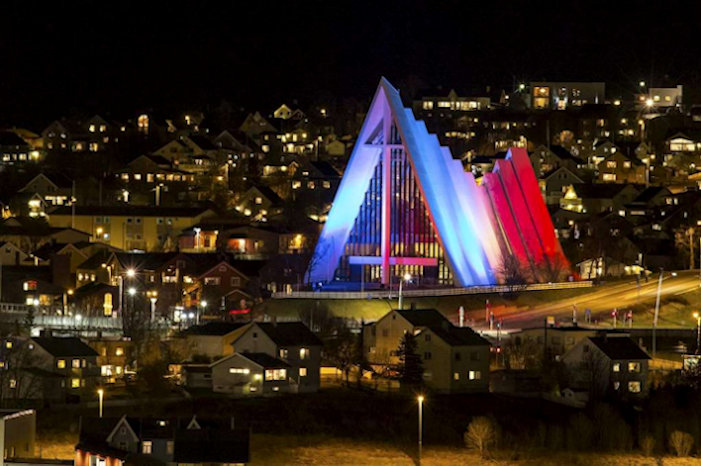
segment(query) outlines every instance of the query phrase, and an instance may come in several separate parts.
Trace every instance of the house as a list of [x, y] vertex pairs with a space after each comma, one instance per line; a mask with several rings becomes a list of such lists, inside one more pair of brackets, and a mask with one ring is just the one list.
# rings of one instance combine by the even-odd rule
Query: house
[[261, 115], [259, 111], [252, 114], [248, 114], [244, 121], [238, 129], [252, 139], [256, 140], [261, 133], [270, 132], [277, 132], [276, 128]]
[[23, 251], [16, 245], [10, 241], [0, 241], [0, 265], [5, 266], [15, 265], [19, 265], [24, 264], [25, 260], [29, 258], [29, 254]]
[[640, 189], [633, 185], [629, 184], [600, 184], [578, 183], [569, 186], [565, 188], [565, 192], [560, 202], [561, 207], [566, 210], [584, 213], [595, 214], [601, 212], [625, 212], [625, 206], [636, 198], [641, 193]]
[[[575, 325], [561, 326], [541, 326], [521, 329], [521, 330], [512, 334], [511, 338], [515, 346], [520, 347], [523, 345], [530, 346], [538, 351], [542, 355], [544, 351], [549, 358], [556, 359], [560, 358], [564, 353], [568, 351], [580, 341], [585, 338], [596, 335], [596, 330], [581, 326]], [[583, 322], [585, 317], [585, 308], [578, 308], [578, 318]], [[520, 365], [512, 362], [512, 367]]]
[[103, 383], [112, 384], [123, 381], [124, 376], [129, 367], [134, 356], [132, 353], [132, 343], [129, 338], [119, 337], [115, 338], [99, 337], [88, 340], [88, 345], [98, 353], [97, 364], [100, 369], [100, 374], [103, 379]]
[[635, 157], [630, 157], [625, 155], [620, 151], [616, 151], [604, 157], [597, 165], [598, 174], [596, 179], [600, 183], [622, 183], [645, 184], [647, 176], [647, 168], [644, 163]]
[[264, 353], [274, 358], [282, 360], [290, 366], [285, 369], [285, 375], [298, 385], [298, 392], [314, 392], [319, 390], [322, 341], [301, 322], [254, 322], [239, 336], [234, 341], [233, 346], [235, 352], [246, 356], [246, 353]]
[[291, 373], [291, 366], [288, 362], [265, 353], [247, 352], [243, 353], [236, 353], [214, 362], [209, 366], [211, 373], [211, 389], [216, 393], [223, 393], [236, 396], [262, 396], [280, 393], [297, 393], [299, 389], [304, 387]]
[[558, 205], [567, 194], [567, 188], [574, 184], [583, 183], [583, 180], [567, 167], [563, 166], [552, 170], [543, 174], [543, 179], [539, 181], [541, 188], [544, 192], [544, 198], [547, 205]]
[[255, 221], [266, 221], [268, 217], [278, 214], [282, 211], [283, 204], [284, 202], [277, 193], [270, 188], [262, 185], [258, 185], [252, 187], [241, 196], [236, 203], [235, 209], [239, 212]]
[[232, 466], [243, 465], [249, 462], [250, 458], [249, 448], [250, 434], [248, 429], [236, 428], [233, 418], [199, 418], [194, 416], [190, 419], [154, 418], [134, 418], [123, 416], [119, 418], [86, 418], [82, 419], [78, 442], [75, 447], [75, 466], [121, 466], [125, 464], [194, 465], [228, 465]]
[[41, 172], [40, 174], [31, 179], [27, 184], [18, 191], [19, 193], [38, 194], [48, 206], [56, 206], [71, 205], [73, 201], [72, 186], [72, 181], [62, 175], [54, 174], [49, 175]]
[[530, 155], [530, 159], [538, 178], [542, 178], [545, 173], [551, 172], [559, 168], [564, 167], [576, 174], [578, 170], [582, 168], [586, 165], [586, 161], [575, 156], [562, 146], [556, 145], [548, 147], [540, 145]]
[[377, 321], [363, 327], [363, 350], [366, 358], [370, 364], [384, 366], [391, 364], [396, 364], [398, 360], [395, 353], [405, 333], [415, 334], [428, 327], [439, 327], [450, 322], [438, 311], [434, 309], [422, 309], [400, 310], [395, 309], [386, 314]]
[[194, 268], [191, 272], [194, 279], [192, 283], [186, 286], [184, 290], [186, 297], [185, 307], [189, 306], [193, 303], [208, 303], [206, 307], [212, 314], [219, 314], [223, 311], [240, 308], [239, 301], [249, 299], [250, 295], [243, 290], [249, 278], [233, 266], [230, 262], [218, 256], [209, 261], [199, 261], [193, 260]]
[[426, 385], [433, 390], [442, 393], [487, 392], [489, 388], [490, 343], [471, 329], [466, 327], [455, 327], [446, 320], [442, 325], [435, 325], [424, 328], [416, 335], [417, 351], [422, 360], [424, 372], [423, 377]]
[[14, 131], [0, 131], [0, 164], [4, 166], [9, 165], [21, 164], [29, 162], [34, 162], [38, 161], [40, 157], [40, 153], [32, 148], [29, 143]]
[[31, 400], [42, 400], [46, 402], [65, 402], [79, 399], [84, 396], [93, 399], [96, 387], [100, 384], [101, 379], [97, 362], [98, 353], [79, 338], [67, 337], [42, 336], [25, 339], [17, 339], [10, 343], [10, 350], [4, 354], [5, 366], [9, 367], [11, 374], [7, 379], [7, 390], [3, 390], [3, 394], [8, 393], [8, 398]]
[[49, 224], [53, 227], [72, 227], [88, 233], [90, 239], [104, 243], [116, 248], [127, 250], [155, 251], [172, 249], [177, 243], [177, 238], [181, 231], [199, 222], [206, 217], [214, 215], [214, 211], [204, 207], [153, 207], [124, 205], [126, 206], [79, 206], [75, 208], [74, 216], [71, 207], [60, 207], [50, 213]]
[[238, 323], [214, 321], [199, 325], [191, 326], [180, 334], [184, 341], [185, 350], [189, 360], [196, 356], [203, 356], [212, 360], [216, 360], [234, 353], [233, 342], [247, 330], [247, 324], [243, 323]]
[[590, 396], [595, 397], [601, 396], [608, 392], [617, 394], [622, 397], [637, 397], [644, 396], [649, 391], [648, 380], [648, 368], [650, 356], [627, 335], [623, 334], [608, 334], [601, 336], [584, 338], [562, 356], [561, 360], [567, 369], [569, 377], [570, 388], [589, 390]]
[[31, 409], [24, 410], [12, 409], [0, 409], [0, 453], [6, 459], [19, 458], [26, 459], [36, 457], [35, 449], [36, 435], [36, 412]]
[[191, 200], [188, 196], [189, 188], [195, 181], [195, 174], [191, 173], [179, 168], [173, 168], [171, 161], [162, 156], [156, 155], [142, 155], [129, 162], [126, 167], [115, 172], [115, 176], [118, 182], [118, 195], [122, 197], [125, 190], [129, 193], [129, 202], [138, 205], [172, 205], [178, 202], [184, 202]]

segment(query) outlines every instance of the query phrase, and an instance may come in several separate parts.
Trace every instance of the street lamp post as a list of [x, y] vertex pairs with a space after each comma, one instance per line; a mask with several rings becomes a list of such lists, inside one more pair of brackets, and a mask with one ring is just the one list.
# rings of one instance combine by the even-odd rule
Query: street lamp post
[[423, 431], [422, 424], [422, 410], [424, 398], [425, 396], [421, 395], [417, 397], [418, 403], [418, 456], [419, 464], [421, 463], [422, 451], [422, 435]]
[[[202, 300], [200, 304], [202, 309], [202, 311], [201, 311], [203, 314], [206, 313], [206, 308], [208, 304], [206, 300]], [[196, 317], [196, 325], [199, 325], [200, 315], [200, 311], [199, 308]]]
[[403, 277], [403, 279], [399, 281], [398, 302], [398, 310], [402, 310], [403, 303], [402, 286], [404, 281], [409, 282], [412, 278], [410, 274], [406, 273]]
[[701, 314], [697, 311], [693, 312], [693, 317], [696, 318], [697, 322], [697, 338], [696, 355], [700, 354], [701, 344]]
[[99, 402], [99, 418], [103, 418], [103, 405], [104, 389], [100, 388], [97, 390]]
[[[660, 304], [662, 285], [664, 269], [660, 267], [660, 273], [658, 281], [657, 294], [656, 298], [655, 311], [653, 320], [652, 339], [652, 351], [653, 359], [656, 355], [656, 331], [658, 320]], [[672, 272], [671, 274], [672, 278], [677, 276], [677, 272]]]

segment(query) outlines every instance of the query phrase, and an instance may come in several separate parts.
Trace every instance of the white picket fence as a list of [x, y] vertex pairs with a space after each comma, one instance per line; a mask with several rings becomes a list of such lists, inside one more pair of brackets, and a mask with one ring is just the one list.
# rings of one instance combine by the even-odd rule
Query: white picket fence
[[[518, 291], [534, 291], [588, 288], [593, 286], [593, 281], [577, 281], [573, 282], [548, 283], [510, 286], [506, 285], [481, 286], [462, 288], [409, 289], [405, 289], [402, 293], [403, 297], [430, 297], [508, 293]], [[397, 290], [373, 290], [364, 292], [356, 291], [349, 292], [343, 291], [303, 291], [277, 292], [272, 294], [272, 298], [277, 299], [374, 299], [397, 298]]]

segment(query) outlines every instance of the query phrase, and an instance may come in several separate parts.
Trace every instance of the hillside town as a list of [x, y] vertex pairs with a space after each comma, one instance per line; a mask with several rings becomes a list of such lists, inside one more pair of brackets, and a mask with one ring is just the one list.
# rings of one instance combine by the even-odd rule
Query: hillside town
[[[0, 88], [0, 465], [105, 466], [452, 464], [690, 464], [701, 461], [701, 85], [683, 46], [676, 58], [659, 51], [676, 40], [658, 33], [638, 39], [639, 30], [623, 21], [620, 45], [610, 30], [604, 34], [619, 55], [584, 43], [604, 40], [585, 28], [581, 4], [576, 19], [533, 9], [521, 25], [510, 6], [497, 16], [484, 5], [430, 7], [407, 1], [392, 20], [336, 5], [255, 6], [193, 5], [191, 15], [178, 8], [120, 12], [107, 6], [93, 21], [37, 15], [30, 35], [19, 20], [0, 30], [0, 50], [10, 63]], [[559, 17], [548, 47], [532, 25], [548, 16]], [[625, 47], [631, 36], [645, 43], [645, 61]], [[491, 19], [468, 27], [447, 16]], [[655, 19], [657, 32], [678, 29]], [[598, 49], [602, 66], [588, 65]], [[510, 23], [510, 35], [491, 37]], [[612, 21], [597, 17], [602, 31]], [[563, 46], [582, 51], [562, 55]]]

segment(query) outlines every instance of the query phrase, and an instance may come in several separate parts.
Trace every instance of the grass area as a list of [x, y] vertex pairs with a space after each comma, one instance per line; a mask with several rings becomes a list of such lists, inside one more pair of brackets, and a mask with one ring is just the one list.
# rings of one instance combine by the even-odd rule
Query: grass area
[[[271, 465], [285, 464], [290, 465], [385, 465], [410, 466], [416, 464], [416, 445], [400, 445], [326, 437], [254, 435], [252, 441], [251, 456], [252, 464]], [[659, 464], [656, 458], [633, 454], [552, 453], [547, 451], [499, 451], [487, 459], [483, 459], [474, 451], [463, 448], [424, 446], [421, 464], [426, 466], [481, 465], [518, 466], [559, 466], [565, 464], [576, 466], [631, 466], [635, 465], [650, 466]], [[687, 466], [699, 464], [699, 458], [680, 458], [664, 457], [663, 464], [671, 466]]]
[[[514, 297], [498, 294], [483, 294], [452, 296], [409, 298], [405, 298], [405, 309], [411, 303], [416, 303], [417, 308], [434, 308], [447, 315], [455, 315], [461, 305], [467, 311], [484, 312], [486, 299], [490, 301], [492, 308], [507, 307], [527, 307], [545, 303], [551, 301], [570, 298], [592, 292], [592, 288], [577, 288], [571, 289], [523, 292]], [[322, 300], [306, 299], [270, 299], [258, 305], [256, 311], [279, 317], [295, 317], [299, 315], [299, 311], [319, 304], [325, 306], [335, 315], [339, 317], [350, 317], [358, 319], [375, 320], [381, 317], [390, 310], [397, 307], [397, 298], [391, 299], [339, 300], [331, 299]]]

